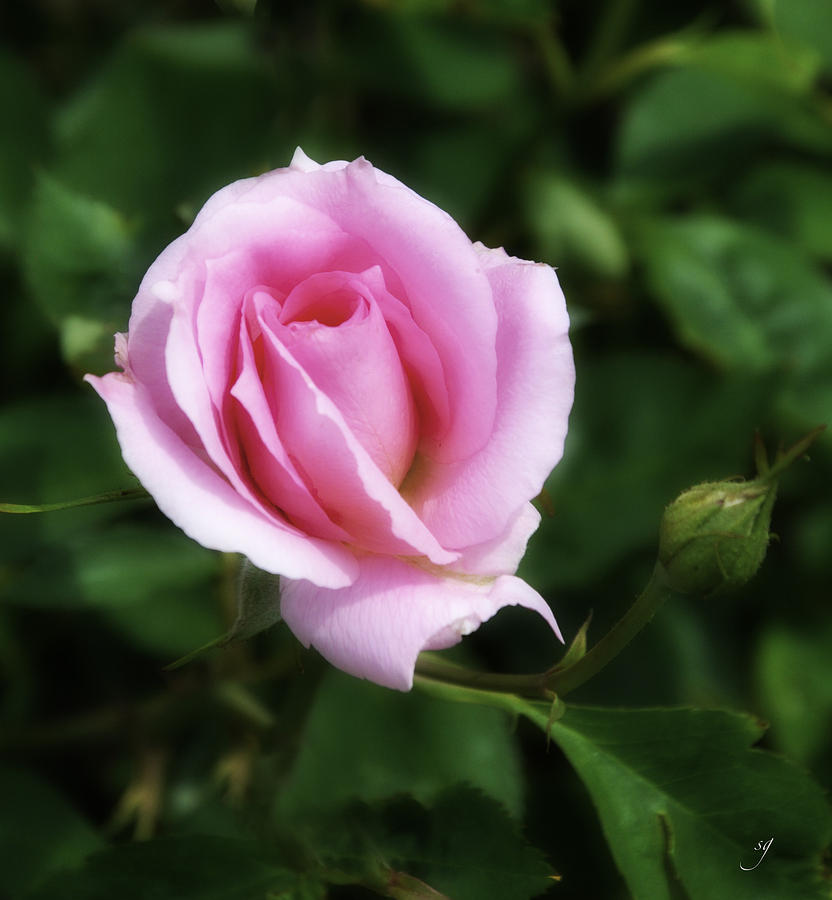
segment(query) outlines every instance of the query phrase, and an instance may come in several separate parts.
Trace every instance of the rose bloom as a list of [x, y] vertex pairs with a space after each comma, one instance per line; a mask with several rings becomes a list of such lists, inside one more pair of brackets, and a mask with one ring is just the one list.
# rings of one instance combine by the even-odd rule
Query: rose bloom
[[513, 575], [540, 518], [530, 502], [561, 455], [573, 396], [574, 372], [564, 299], [553, 269], [472, 243], [449, 215], [364, 159], [318, 165], [298, 149], [289, 167], [231, 184], [211, 196], [188, 231], [165, 249], [147, 271], [132, 306], [127, 335], [116, 335], [116, 363], [123, 371], [87, 378], [107, 404], [126, 463], [169, 518], [195, 540], [212, 549], [242, 553], [263, 570], [280, 575], [280, 615], [302, 642], [348, 673], [397, 689], [410, 689], [418, 652], [452, 646], [507, 604], [535, 609], [560, 637], [551, 609], [535, 590]]

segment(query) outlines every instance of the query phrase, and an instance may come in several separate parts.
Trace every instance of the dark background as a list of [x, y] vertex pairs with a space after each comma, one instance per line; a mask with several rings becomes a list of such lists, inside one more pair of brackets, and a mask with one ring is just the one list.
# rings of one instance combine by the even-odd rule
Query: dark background
[[[364, 156], [453, 214], [472, 239], [557, 266], [572, 316], [578, 387], [565, 456], [546, 486], [551, 507], [520, 571], [550, 602], [568, 639], [593, 609], [596, 638], [629, 605], [651, 572], [661, 509], [681, 490], [698, 481], [753, 474], [752, 437], [757, 428], [770, 448], [791, 443], [832, 416], [832, 6], [811, 0], [718, 3], [544, 0], [406, 0], [402, 2], [100, 2], [41, 0], [2, 6], [0, 18], [0, 501], [41, 504], [132, 485], [103, 405], [80, 376], [112, 369], [112, 333], [123, 329], [142, 272], [215, 190], [235, 179], [287, 164], [297, 144], [317, 161]], [[274, 823], [336, 795], [368, 802], [407, 790], [422, 801], [463, 776], [501, 800], [563, 878], [551, 897], [627, 897], [585, 792], [558, 751], [542, 754], [540, 734], [522, 725], [510, 732], [490, 716], [437, 713], [423, 697], [404, 698], [332, 675], [281, 629], [167, 675], [161, 666], [222, 633], [233, 616], [234, 562], [193, 545], [144, 501], [0, 520], [0, 749], [29, 775], [0, 835], [29, 830], [32, 864], [8, 862], [9, 896], [18, 896], [85, 850], [136, 836], [243, 833], [252, 821]], [[771, 526], [776, 535], [758, 578], [733, 596], [675, 601], [605, 673], [575, 695], [580, 702], [635, 706], [689, 704], [747, 710], [772, 723], [763, 745], [789, 756], [832, 788], [832, 630], [830, 586], [832, 440], [826, 434], [784, 477]], [[499, 671], [534, 671], [550, 665], [556, 650], [535, 618], [512, 609], [467, 640], [461, 658]], [[379, 745], [405, 763], [386, 781], [371, 772]], [[362, 887], [330, 887], [330, 896], [369, 896]], [[309, 716], [328, 724], [317, 745], [309, 734]], [[46, 826], [67, 815], [60, 842]], [[482, 755], [460, 748], [474, 734]]]

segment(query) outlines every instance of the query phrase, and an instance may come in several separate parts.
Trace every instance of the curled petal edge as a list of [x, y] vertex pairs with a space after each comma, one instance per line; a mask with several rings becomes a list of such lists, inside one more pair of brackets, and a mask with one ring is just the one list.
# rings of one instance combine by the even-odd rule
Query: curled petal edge
[[303, 580], [281, 579], [281, 615], [289, 627], [306, 647], [312, 646], [333, 665], [351, 674], [397, 690], [411, 690], [417, 657], [422, 650], [444, 649], [457, 643], [504, 607], [518, 605], [535, 611], [545, 619], [559, 640], [563, 640], [550, 608], [540, 595], [521, 579], [507, 574], [492, 578], [442, 577], [427, 569], [397, 558], [366, 556], [359, 559], [360, 575], [348, 588], [327, 591]]

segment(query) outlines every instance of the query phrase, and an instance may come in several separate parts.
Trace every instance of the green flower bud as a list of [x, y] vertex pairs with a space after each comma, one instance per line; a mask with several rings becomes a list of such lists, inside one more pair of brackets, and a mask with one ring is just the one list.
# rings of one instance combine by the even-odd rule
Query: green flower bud
[[666, 572], [669, 585], [672, 589], [685, 594], [711, 595], [740, 586], [752, 578], [763, 561], [769, 541], [769, 527], [776, 491], [776, 479], [764, 477], [748, 482], [726, 481], [700, 484], [685, 491], [666, 508], [660, 527], [659, 560]]

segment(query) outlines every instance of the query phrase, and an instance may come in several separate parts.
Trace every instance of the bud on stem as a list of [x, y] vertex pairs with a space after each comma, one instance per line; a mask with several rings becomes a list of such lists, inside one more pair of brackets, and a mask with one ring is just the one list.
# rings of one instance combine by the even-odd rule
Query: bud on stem
[[736, 482], [726, 481], [700, 484], [684, 492], [668, 506], [661, 521], [658, 554], [671, 588], [681, 593], [708, 596], [740, 586], [750, 580], [762, 564], [769, 541], [769, 528], [776, 491], [776, 480], [763, 477], [750, 482]]
[[755, 441], [755, 456], [759, 477], [747, 482], [732, 480], [704, 483], [686, 490], [666, 508], [660, 527], [658, 558], [664, 569], [669, 588], [680, 593], [712, 596], [745, 584], [756, 574], [764, 559], [770, 538], [769, 529], [779, 474], [805, 451], [823, 429], [817, 428], [786, 451], [778, 454], [773, 465], [769, 465], [764, 446], [758, 435]]
[[417, 683], [441, 682], [489, 693], [509, 693], [536, 699], [559, 699], [588, 681], [607, 666], [653, 617], [661, 605], [675, 594], [713, 595], [746, 582], [760, 569], [770, 539], [769, 528], [779, 475], [788, 465], [800, 458], [825, 427], [821, 425], [770, 462], [758, 436], [754, 447], [759, 477], [749, 482], [730, 480], [700, 484], [683, 492], [666, 510], [660, 528], [658, 560], [647, 586], [619, 621], [587, 652], [586, 646], [587, 621], [562, 660], [547, 671], [531, 675], [506, 675], [474, 672], [424, 653], [417, 664]]

